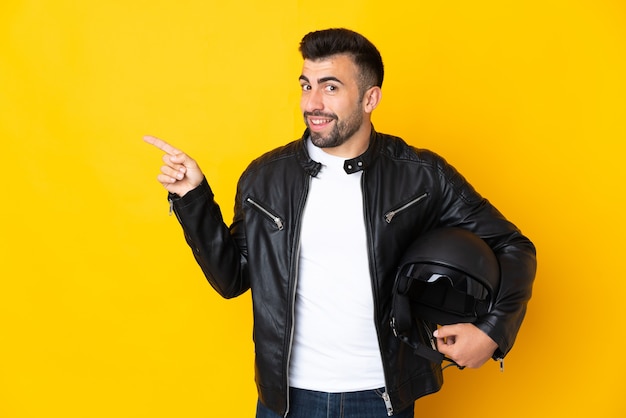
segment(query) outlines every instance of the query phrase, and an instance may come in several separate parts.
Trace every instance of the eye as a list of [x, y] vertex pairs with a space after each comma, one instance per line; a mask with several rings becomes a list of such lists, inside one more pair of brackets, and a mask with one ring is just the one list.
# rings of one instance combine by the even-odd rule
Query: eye
[[332, 93], [336, 91], [337, 90], [337, 86], [328, 84], [324, 88], [324, 90], [329, 93]]
[[311, 90], [311, 86], [308, 84], [301, 84], [301, 87], [302, 91], [309, 91]]

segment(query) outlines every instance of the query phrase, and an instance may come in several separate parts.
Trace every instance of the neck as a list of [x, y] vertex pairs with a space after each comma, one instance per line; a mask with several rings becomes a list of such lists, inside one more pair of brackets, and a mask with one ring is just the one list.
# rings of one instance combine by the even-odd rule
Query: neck
[[348, 159], [355, 158], [364, 153], [368, 149], [372, 128], [371, 123], [366, 123], [356, 133], [342, 144], [335, 147], [320, 148], [325, 152], [331, 155]]

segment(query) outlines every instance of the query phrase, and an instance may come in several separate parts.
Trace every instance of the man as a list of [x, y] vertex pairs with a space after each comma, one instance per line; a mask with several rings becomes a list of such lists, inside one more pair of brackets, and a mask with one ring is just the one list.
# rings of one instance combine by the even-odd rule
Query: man
[[307, 129], [302, 138], [272, 151], [252, 162], [239, 179], [233, 224], [227, 227], [208, 183], [196, 162], [183, 152], [152, 136], [144, 139], [166, 153], [158, 179], [169, 192], [169, 199], [196, 259], [212, 286], [226, 299], [252, 290], [256, 360], [256, 380], [259, 396], [257, 417], [311, 418], [333, 416], [369, 418], [388, 416], [412, 417], [415, 399], [441, 389], [442, 367], [413, 354], [412, 349], [395, 338], [389, 324], [392, 287], [397, 265], [404, 250], [421, 234], [436, 227], [454, 226], [468, 229], [484, 239], [496, 253], [501, 267], [501, 286], [493, 310], [473, 324], [447, 325], [435, 331], [439, 351], [462, 366], [479, 367], [491, 357], [500, 359], [510, 350], [525, 313], [536, 268], [534, 245], [440, 157], [428, 151], [415, 149], [399, 138], [375, 132], [370, 116], [379, 104], [384, 73], [382, 60], [377, 48], [361, 35], [347, 29], [330, 29], [306, 34], [299, 47], [305, 62], [299, 79], [302, 90], [301, 107]]

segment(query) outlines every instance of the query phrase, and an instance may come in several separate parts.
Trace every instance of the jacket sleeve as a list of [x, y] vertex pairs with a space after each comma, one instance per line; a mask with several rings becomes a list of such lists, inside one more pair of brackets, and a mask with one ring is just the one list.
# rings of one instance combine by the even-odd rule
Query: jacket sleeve
[[181, 198], [176, 195], [170, 194], [169, 199], [177, 218], [183, 229], [185, 238], [196, 260], [212, 287], [224, 298], [232, 298], [240, 295], [247, 291], [250, 286], [247, 271], [247, 254], [243, 232], [244, 228], [236, 228], [241, 222], [241, 211], [236, 203], [235, 210], [235, 220], [230, 228], [224, 223], [219, 205], [215, 202], [213, 193], [205, 177], [201, 184]]
[[503, 358], [512, 347], [525, 315], [528, 302], [531, 297], [536, 270], [536, 249], [532, 242], [513, 224], [509, 221], [487, 200], [480, 196], [468, 182], [451, 166], [441, 159], [438, 167], [442, 196], [441, 221], [444, 225], [463, 227], [473, 232], [487, 242], [494, 252], [500, 264], [500, 286], [492, 311], [477, 320], [474, 324], [493, 339], [499, 345], [493, 358]]

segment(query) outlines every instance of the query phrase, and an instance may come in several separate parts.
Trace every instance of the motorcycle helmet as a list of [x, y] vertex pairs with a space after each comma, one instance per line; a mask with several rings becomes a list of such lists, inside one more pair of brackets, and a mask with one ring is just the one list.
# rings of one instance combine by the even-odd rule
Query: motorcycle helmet
[[[408, 247], [399, 264], [393, 290], [392, 312], [391, 319], [393, 332], [407, 343], [410, 338], [409, 334], [416, 321], [442, 325], [474, 321], [491, 310], [499, 287], [500, 271], [498, 260], [489, 246], [475, 234], [462, 228], [448, 227], [432, 230], [422, 235]], [[432, 360], [440, 360], [439, 356], [432, 357], [432, 353], [425, 353], [420, 346], [421, 355], [429, 354]]]

